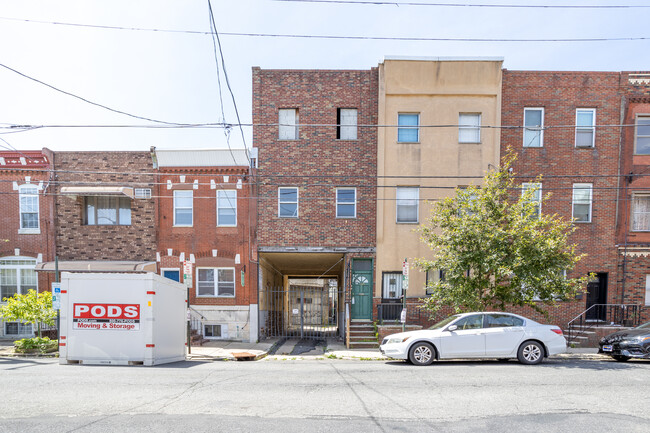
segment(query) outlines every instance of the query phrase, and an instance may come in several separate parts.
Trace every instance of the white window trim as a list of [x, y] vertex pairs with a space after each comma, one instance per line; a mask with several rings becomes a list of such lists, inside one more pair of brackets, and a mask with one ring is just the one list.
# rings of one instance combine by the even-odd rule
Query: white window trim
[[[354, 187], [341, 187], [336, 189], [335, 198], [336, 218], [349, 219], [353, 219], [357, 217], [357, 189]], [[354, 203], [344, 202], [338, 202], [338, 194], [339, 190], [354, 190]], [[338, 209], [339, 204], [344, 205], [354, 205], [354, 216], [339, 216], [339, 207]]]
[[[399, 112], [398, 114], [397, 143], [420, 143], [420, 112]], [[415, 141], [399, 141], [399, 132], [400, 128], [403, 129], [415, 129], [417, 136]], [[399, 126], [399, 115], [417, 115], [417, 126]]]
[[[299, 140], [299, 112], [298, 108], [278, 108], [278, 140], [285, 141]], [[293, 125], [291, 124], [283, 124], [280, 119], [281, 115], [279, 113], [283, 111], [294, 111], [294, 121]], [[294, 128], [293, 138], [281, 138], [282, 134], [280, 132], [282, 128]]]
[[[11, 269], [16, 270], [16, 278], [17, 294], [24, 294], [27, 292], [22, 289], [22, 276], [20, 270], [26, 269], [27, 270], [34, 270], [38, 260], [32, 257], [22, 256], [8, 256], [6, 257], [0, 257], [0, 260], [13, 261], [33, 261], [33, 264], [8, 265], [4, 264], [0, 264], [0, 269]], [[38, 291], [38, 273], [36, 279], [36, 291]], [[6, 302], [2, 301], [2, 299], [0, 296], [0, 304], [4, 305]]]
[[[576, 148], [594, 148], [595, 144], [596, 128], [595, 129], [596, 121], [596, 109], [592, 108], [577, 108], [576, 110], [575, 123], [576, 127], [575, 128], [575, 141], [574, 143]], [[578, 130], [588, 130], [589, 128], [592, 132], [592, 141], [590, 146], [578, 146], [578, 140], [577, 138], [578, 134]], [[581, 112], [592, 112], [592, 126], [590, 127], [583, 126], [579, 127], [578, 124], [578, 114]]]
[[[231, 189], [227, 189], [225, 190], [217, 190], [216, 197], [217, 201], [216, 205], [217, 209], [217, 226], [220, 227], [237, 227], [238, 209], [237, 203], [238, 199], [237, 194], [237, 190]], [[221, 192], [225, 192], [228, 191], [234, 192], [235, 195], [234, 198], [235, 223], [233, 224], [221, 224], [219, 221], [219, 193]]]
[[539, 195], [539, 199], [535, 202], [537, 202], [538, 210], [538, 217], [541, 217], [542, 213], [542, 196], [543, 198], [542, 191], [542, 183], [536, 182], [529, 182], [527, 183], [522, 183], [522, 197], [526, 190], [528, 189], [532, 189], [537, 188], [537, 191]]
[[179, 282], [182, 282], [182, 269], [179, 267], [175, 268], [160, 268], [160, 275], [164, 277], [164, 272], [167, 271], [174, 271], [179, 273]]
[[[404, 294], [403, 275], [400, 271], [383, 271], [382, 274], [382, 280], [381, 287], [382, 285], [382, 290], [381, 294], [383, 299], [400, 299], [403, 294]], [[399, 287], [396, 293], [397, 297], [389, 297], [389, 291], [386, 285], [386, 277], [389, 277], [391, 275], [396, 276], [399, 281]]]
[[[41, 234], [40, 225], [40, 196], [38, 190], [38, 186], [31, 184], [24, 184], [19, 186], [19, 223], [20, 227], [18, 231], [19, 234]], [[36, 197], [36, 209], [38, 227], [34, 228], [23, 228], [22, 209], [22, 201], [21, 199], [23, 196]], [[26, 189], [36, 189], [36, 194], [28, 193], [22, 193]]]
[[[648, 154], [641, 154], [637, 153], [638, 127], [638, 120], [642, 118], [650, 120], [650, 113], [640, 113], [635, 116], [634, 137], [634, 155], [650, 155]], [[641, 136], [644, 137], [648, 137], [645, 135]]]
[[630, 223], [631, 223], [630, 230], [632, 232], [636, 232], [641, 233], [646, 232], [650, 232], [650, 228], [649, 228], [645, 230], [640, 230], [634, 229], [635, 215], [634, 203], [636, 198], [639, 197], [646, 197], [650, 199], [650, 194], [646, 193], [633, 193], [632, 196], [630, 214], [631, 212], [631, 216]]
[[[297, 187], [279, 187], [278, 190], [278, 217], [281, 218], [299, 218], [299, 188]], [[296, 212], [295, 216], [282, 216], [281, 213], [281, 203], [285, 203], [290, 204], [295, 203], [296, 205]], [[295, 189], [296, 191], [296, 200], [295, 202], [291, 201], [292, 202], [286, 201], [281, 201], [281, 196], [280, 191], [284, 189]]]
[[[235, 298], [237, 291], [237, 280], [236, 269], [233, 267], [214, 267], [205, 266], [201, 267], [196, 267], [195, 293], [197, 298]], [[199, 269], [213, 269], [215, 278], [214, 283], [214, 290], [212, 295], [199, 295]], [[233, 295], [218, 295], [218, 270], [233, 270]]]
[[[524, 148], [540, 148], [544, 147], [544, 129], [545, 111], [543, 107], [524, 107], [523, 128], [523, 132], [524, 131], [522, 139]], [[537, 128], [526, 128], [525, 124], [526, 112], [529, 111], [541, 111], [541, 125]], [[526, 137], [525, 130], [527, 129], [533, 131], [539, 131], [540, 135], [540, 146], [528, 146], [526, 143]]]
[[[481, 131], [482, 113], [470, 112], [461, 112], [458, 117], [459, 121], [458, 130], [458, 139], [459, 143], [468, 144], [480, 144], [482, 138]], [[474, 141], [465, 141], [461, 140], [461, 130], [478, 130], [478, 140]], [[478, 116], [478, 124], [474, 126], [466, 125], [461, 125], [460, 117], [464, 115], [471, 116]]]
[[[358, 140], [358, 108], [349, 108], [339, 107], [337, 110], [338, 120], [337, 124], [338, 132], [338, 140], [349, 141], [353, 141]], [[355, 124], [344, 124], [342, 119], [343, 117], [343, 110], [347, 110], [351, 111], [354, 110], [355, 114]], [[354, 133], [352, 134], [355, 138], [342, 138], [343, 134], [344, 128], [349, 128], [350, 132], [353, 128]]]
[[[395, 220], [396, 224], [419, 224], [419, 194], [420, 186], [397, 186], [395, 190], [395, 204], [396, 212], [395, 214], [396, 218]], [[417, 195], [415, 199], [417, 208], [416, 215], [416, 221], [399, 221], [398, 216], [399, 200], [409, 200], [407, 199], [399, 199], [397, 193], [400, 188], [406, 189], [409, 188], [417, 190]]]
[[[193, 190], [174, 190], [173, 193], [173, 226], [176, 227], [192, 227], [193, 225], [193, 214], [194, 216], [193, 207]], [[176, 192], [180, 192], [178, 191], [189, 191], [191, 194], [192, 204], [191, 208], [183, 207], [177, 209], [191, 209], [192, 211], [192, 222], [189, 224], [177, 224], [176, 219], [176, 212], [177, 208], [176, 203]]]
[[645, 306], [650, 306], [650, 274], [648, 274], [646, 275], [645, 294]]
[[[574, 183], [572, 191], [572, 217], [573, 223], [584, 224], [592, 222], [593, 218], [593, 183]], [[574, 220], [575, 200], [575, 189], [586, 189], [587, 185], [590, 191], [589, 212], [589, 221], [578, 221]]]

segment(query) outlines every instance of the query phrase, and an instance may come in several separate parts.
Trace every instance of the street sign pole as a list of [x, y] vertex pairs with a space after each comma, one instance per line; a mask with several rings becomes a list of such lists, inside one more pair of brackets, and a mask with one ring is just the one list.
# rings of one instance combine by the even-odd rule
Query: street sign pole
[[402, 297], [403, 309], [401, 315], [402, 328], [402, 332], [405, 332], [406, 316], [407, 312], [406, 307], [406, 292], [408, 289], [409, 269], [408, 258], [405, 258], [403, 264], [403, 272], [402, 293]]

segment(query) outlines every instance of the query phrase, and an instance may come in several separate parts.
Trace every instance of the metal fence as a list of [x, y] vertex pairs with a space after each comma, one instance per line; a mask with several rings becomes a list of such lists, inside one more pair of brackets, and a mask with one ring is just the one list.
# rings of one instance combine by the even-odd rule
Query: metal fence
[[288, 290], [284, 288], [272, 288], [260, 291], [259, 299], [260, 311], [260, 333], [262, 337], [289, 337], [314, 338], [335, 337], [340, 333], [344, 311], [343, 306], [343, 292], [341, 288], [333, 287], [292, 286]]
[[[400, 322], [401, 313], [404, 306], [402, 303], [381, 303], [376, 305], [377, 313], [376, 317], [379, 324], [391, 323], [396, 322]], [[427, 313], [420, 308], [421, 304], [407, 303], [406, 306], [407, 313], [406, 322], [408, 324], [423, 324], [428, 319]]]

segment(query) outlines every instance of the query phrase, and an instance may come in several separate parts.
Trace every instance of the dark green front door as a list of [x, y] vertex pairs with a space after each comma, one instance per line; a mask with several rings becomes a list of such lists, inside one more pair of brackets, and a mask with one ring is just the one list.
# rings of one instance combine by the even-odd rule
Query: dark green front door
[[351, 319], [355, 319], [372, 320], [372, 260], [353, 260], [352, 282]]

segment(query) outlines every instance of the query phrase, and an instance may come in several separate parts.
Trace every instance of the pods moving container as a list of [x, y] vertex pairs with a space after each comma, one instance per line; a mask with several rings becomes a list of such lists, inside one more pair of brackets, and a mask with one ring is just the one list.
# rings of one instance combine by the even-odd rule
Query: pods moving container
[[63, 273], [62, 275], [61, 298], [61, 312], [59, 350], [61, 364], [71, 363], [125, 365], [153, 365], [185, 360], [186, 314], [186, 286], [152, 273]]

